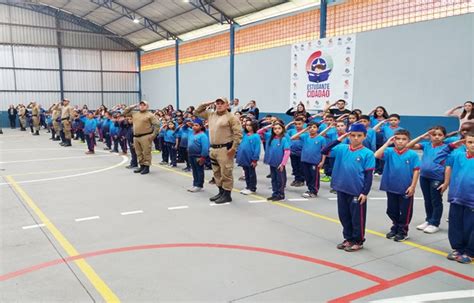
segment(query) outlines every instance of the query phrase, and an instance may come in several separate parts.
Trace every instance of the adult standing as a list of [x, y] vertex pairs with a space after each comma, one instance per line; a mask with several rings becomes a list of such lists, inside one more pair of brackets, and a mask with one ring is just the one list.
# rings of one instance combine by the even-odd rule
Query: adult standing
[[28, 104], [27, 108], [31, 109], [32, 120], [35, 131], [33, 134], [34, 135], [39, 135], [40, 125], [40, 108], [36, 101], [32, 101]]
[[60, 118], [62, 129], [62, 133], [61, 137], [62, 141], [59, 145], [66, 147], [71, 146], [72, 133], [71, 132], [71, 121], [75, 114], [73, 107], [70, 104], [70, 99], [63, 99], [61, 105], [57, 104], [53, 106], [52, 110], [60, 110]]
[[[218, 98], [217, 100], [210, 102], [203, 103], [195, 110], [195, 114], [200, 117], [208, 120], [210, 145], [210, 154], [211, 162], [215, 183], [219, 189], [219, 193], [209, 199], [217, 204], [232, 202], [231, 193], [233, 186], [233, 179], [234, 157], [242, 138], [242, 130], [240, 122], [228, 111], [229, 103], [226, 98]], [[215, 105], [215, 112], [207, 111], [207, 108], [212, 105]]]
[[56, 103], [55, 102], [48, 110], [48, 111], [51, 115], [52, 124], [53, 128], [52, 131], [52, 135], [51, 140], [55, 141], [59, 141], [60, 139], [60, 116], [61, 112], [59, 108], [53, 109], [56, 107]]
[[8, 116], [11, 128], [14, 129], [16, 128], [16, 120], [18, 112], [16, 108], [15, 108], [13, 104], [9, 106], [8, 112]]
[[335, 102], [331, 104], [327, 101], [325, 106], [323, 110], [323, 112], [328, 112], [333, 115], [335, 119], [336, 119], [345, 114], [350, 114], [351, 110], [345, 108], [347, 104], [346, 100], [340, 99]]
[[26, 131], [26, 125], [27, 111], [24, 105], [23, 104], [19, 104], [18, 107], [18, 111], [20, 126], [20, 130], [22, 131]]
[[234, 98], [234, 100], [232, 102], [231, 108], [230, 112], [233, 114], [235, 114], [237, 112], [241, 112], [243, 108], [243, 107], [239, 105], [240, 102], [238, 98]]
[[242, 110], [243, 113], [248, 113], [253, 115], [256, 120], [260, 119], [259, 118], [259, 110], [256, 105], [256, 101], [255, 100], [251, 100]]
[[[473, 108], [474, 104], [472, 101], [467, 101], [461, 106], [457, 106], [449, 110], [444, 115], [456, 117], [459, 119], [460, 126], [459, 124], [459, 130], [465, 122], [469, 122], [474, 121], [474, 112]], [[459, 114], [458, 111], [463, 108], [463, 111]]]
[[304, 116], [306, 120], [306, 122], [308, 122], [310, 117], [311, 117], [311, 114], [307, 112], [303, 103], [301, 101], [298, 105], [287, 110], [286, 115], [293, 116], [291, 117], [295, 118], [299, 116]]
[[[152, 159], [151, 152], [152, 142], [157, 135], [160, 129], [160, 123], [154, 114], [149, 111], [149, 104], [145, 101], [140, 101], [139, 104], [135, 104], [128, 107], [124, 110], [123, 115], [132, 117], [133, 129], [133, 136], [134, 138], [133, 143], [138, 160], [139, 167], [133, 173], [148, 174]], [[132, 111], [138, 107], [140, 111]]]

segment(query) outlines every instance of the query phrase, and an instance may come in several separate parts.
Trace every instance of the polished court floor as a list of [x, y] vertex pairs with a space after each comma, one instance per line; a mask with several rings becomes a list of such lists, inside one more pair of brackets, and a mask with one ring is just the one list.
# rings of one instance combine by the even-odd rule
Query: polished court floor
[[[145, 176], [137, 175], [126, 169], [128, 157], [103, 151], [99, 142], [97, 155], [85, 156], [85, 145], [73, 140], [73, 148], [63, 148], [48, 139], [50, 134], [33, 137], [28, 133], [6, 129], [0, 139], [0, 302], [286, 302], [472, 302], [474, 295], [474, 266], [458, 264], [444, 258], [450, 249], [447, 237], [447, 203], [440, 233], [429, 235], [414, 229], [424, 218], [423, 201], [418, 188], [409, 240], [400, 244], [384, 238], [391, 224], [385, 213], [385, 193], [378, 190], [379, 178], [375, 180], [368, 204], [367, 241], [363, 250], [353, 253], [336, 250], [335, 245], [341, 241], [342, 231], [338, 221], [335, 197], [324, 182], [318, 198], [309, 200], [300, 197], [305, 188], [287, 187], [287, 201], [268, 203], [262, 199], [270, 195], [270, 180], [265, 178], [268, 168], [258, 163], [258, 195], [244, 196], [238, 193], [245, 182], [235, 181], [234, 202], [216, 206], [207, 199], [216, 192], [215, 186], [206, 184], [204, 192], [191, 194], [185, 190], [192, 185], [190, 174], [177, 169], [159, 166], [160, 154], [154, 154], [152, 172]], [[237, 167], [234, 174], [236, 180], [241, 173]]]

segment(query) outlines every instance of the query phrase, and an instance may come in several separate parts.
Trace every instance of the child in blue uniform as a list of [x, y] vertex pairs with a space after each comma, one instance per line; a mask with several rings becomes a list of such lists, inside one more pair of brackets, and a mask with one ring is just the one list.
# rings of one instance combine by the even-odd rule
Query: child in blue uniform
[[367, 130], [367, 134], [366, 138], [363, 143], [363, 145], [374, 152], [377, 150], [376, 143], [376, 133], [370, 126], [370, 117], [366, 115], [361, 115], [358, 122], [365, 126]]
[[191, 168], [187, 151], [188, 143], [188, 138], [189, 134], [193, 132], [192, 128], [193, 124], [193, 120], [187, 118], [181, 126], [178, 130], [179, 144], [179, 149], [182, 159], [186, 164], [185, 168], [182, 169], [185, 171], [191, 171]]
[[240, 191], [240, 193], [245, 195], [254, 194], [257, 188], [257, 181], [256, 170], [257, 162], [260, 158], [261, 142], [260, 136], [257, 134], [258, 128], [258, 122], [255, 120], [247, 120], [245, 123], [244, 134], [241, 142], [238, 148], [236, 158], [238, 165], [242, 167], [244, 171], [246, 184], [246, 188]]
[[120, 129], [117, 122], [118, 122], [117, 118], [118, 118], [117, 114], [114, 114], [113, 118], [110, 120], [110, 124], [109, 128], [110, 132], [110, 137], [112, 141], [113, 147], [113, 149], [109, 151], [112, 152], [118, 153], [119, 139], [119, 135]]
[[[302, 168], [301, 159], [301, 152], [303, 144], [300, 138], [291, 140], [290, 157], [292, 170], [292, 174], [294, 177], [294, 181], [289, 185], [296, 187], [304, 186], [305, 180]], [[287, 133], [291, 138], [297, 133], [304, 129], [304, 119], [299, 117], [297, 118], [287, 126]], [[292, 123], [295, 127], [289, 128]]]
[[[270, 166], [270, 171], [272, 187], [272, 196], [266, 199], [269, 201], [280, 201], [285, 199], [285, 195], [284, 191], [287, 179], [285, 167], [289, 159], [291, 143], [289, 137], [285, 136], [285, 125], [280, 121], [276, 121], [276, 122], [259, 130], [259, 135], [265, 134], [266, 149], [264, 159], [264, 163]], [[271, 132], [266, 131], [270, 128], [272, 128]]]
[[175, 129], [175, 125], [173, 121], [169, 121], [167, 125], [167, 128], [164, 134], [164, 138], [165, 146], [168, 152], [170, 158], [169, 162], [169, 166], [174, 167], [178, 166], [177, 165], [177, 148], [178, 142], [177, 135]]
[[[386, 191], [387, 199], [387, 214], [392, 221], [392, 226], [390, 232], [386, 234], [386, 239], [392, 239], [397, 242], [405, 241], [408, 237], [408, 231], [413, 213], [413, 196], [415, 192], [417, 181], [419, 176], [420, 162], [416, 152], [407, 148], [410, 138], [409, 132], [405, 130], [398, 130], [393, 137], [388, 140], [375, 154], [376, 158], [385, 160], [384, 173], [381, 180], [380, 190]], [[394, 144], [393, 148], [388, 146]]]
[[105, 112], [103, 119], [102, 126], [102, 131], [103, 139], [105, 143], [106, 147], [104, 147], [104, 150], [111, 150], [112, 145], [110, 133], [111, 119], [110, 121], [111, 116], [109, 112]]
[[303, 143], [301, 155], [301, 160], [304, 174], [308, 190], [302, 196], [306, 198], [313, 198], [317, 196], [320, 188], [320, 175], [319, 171], [323, 166], [326, 156], [327, 155], [321, 155], [321, 150], [326, 144], [326, 139], [322, 136], [318, 134], [318, 124], [315, 122], [310, 122], [308, 127], [302, 130], [291, 137], [291, 140], [300, 139]]
[[[396, 131], [402, 129], [399, 125], [400, 123], [400, 116], [397, 114], [392, 114], [390, 115], [389, 115], [388, 119], [380, 121], [378, 124], [373, 127], [374, 131], [381, 134], [382, 138], [382, 144], [386, 142], [387, 140], [393, 136]], [[383, 172], [384, 161], [379, 159], [379, 161], [377, 161], [377, 166], [375, 172], [377, 175], [381, 175]]]
[[449, 226], [448, 237], [453, 251], [446, 257], [450, 260], [455, 260], [460, 263], [466, 264], [470, 264], [474, 256], [474, 190], [474, 179], [473, 175], [474, 167], [474, 131], [471, 131], [466, 134], [464, 139], [450, 144], [444, 148], [444, 153], [451, 153], [446, 161], [445, 182], [439, 187], [443, 193], [449, 185], [448, 200], [450, 202], [449, 217]]
[[204, 129], [202, 119], [196, 118], [193, 122], [192, 128], [193, 132], [188, 135], [188, 146], [187, 144], [188, 151], [187, 151], [192, 170], [193, 178], [193, 187], [187, 190], [193, 192], [198, 192], [202, 190], [204, 183], [204, 165], [207, 158], [209, 154], [209, 140], [207, 136], [203, 131]]
[[[417, 150], [423, 150], [423, 154], [421, 163], [420, 178], [420, 185], [424, 198], [425, 209], [426, 215], [425, 222], [417, 226], [417, 229], [429, 234], [439, 231], [439, 227], [443, 211], [442, 194], [438, 189], [440, 185], [444, 182], [444, 169], [445, 171], [444, 161], [440, 163], [433, 162], [447, 145], [443, 142], [446, 135], [446, 129], [442, 126], [435, 126], [425, 133], [411, 141], [408, 147]], [[419, 143], [422, 139], [429, 138], [429, 141]]]
[[97, 122], [92, 112], [89, 112], [85, 121], [84, 126], [84, 134], [85, 140], [87, 143], [88, 150], [85, 154], [93, 154], [95, 153], [94, 148], [96, 144], [95, 139], [95, 134], [97, 127]]
[[[339, 138], [324, 148], [322, 153], [327, 155], [330, 151], [335, 159], [331, 183], [331, 187], [337, 191], [338, 214], [343, 228], [344, 241], [336, 246], [338, 249], [342, 249], [348, 252], [358, 251], [363, 248], [363, 244], [365, 240], [366, 208], [367, 195], [370, 191], [373, 178], [373, 171], [375, 167], [375, 160], [373, 152], [363, 146], [363, 142], [366, 136], [366, 128], [362, 124], [356, 123], [351, 126], [349, 132]], [[350, 137], [350, 144], [340, 144], [346, 137]]]

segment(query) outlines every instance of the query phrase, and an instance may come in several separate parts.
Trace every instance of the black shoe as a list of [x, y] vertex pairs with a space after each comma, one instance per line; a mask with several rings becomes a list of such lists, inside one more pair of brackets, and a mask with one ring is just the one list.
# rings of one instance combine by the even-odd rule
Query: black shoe
[[129, 165], [124, 168], [131, 169], [136, 168], [139, 166], [135, 165]]
[[270, 197], [269, 197], [265, 200], [270, 201], [275, 201], [273, 200], [277, 197], [272, 196]]
[[37, 132], [34, 133], [32, 134], [36, 136], [39, 135], [39, 131], [35, 131]]
[[144, 167], [140, 173], [140, 174], [144, 175], [149, 173], [150, 172], [149, 167], [150, 166], [144, 166]]
[[394, 241], [398, 242], [402, 242], [408, 239], [409, 238], [408, 235], [402, 234], [398, 234], [394, 237]]
[[71, 139], [66, 139], [66, 143], [62, 146], [67, 147], [68, 147], [72, 146], [71, 141]]
[[270, 174], [265, 177], [267, 178], [271, 178], [271, 174]]
[[389, 239], [394, 239], [397, 234], [395, 233], [397, 232], [391, 231], [390, 232], [386, 234], [386, 238]]
[[143, 166], [141, 166], [137, 168], [132, 172], [136, 173], [141, 173], [145, 166], [141, 165]]
[[215, 201], [219, 199], [223, 194], [224, 193], [224, 189], [221, 187], [219, 187], [219, 193], [216, 195], [210, 198], [209, 200], [214, 202]]
[[283, 196], [275, 196], [277, 197], [273, 197], [272, 201], [281, 201], [285, 200], [285, 197]]
[[59, 145], [64, 146], [65, 145], [65, 141], [61, 141], [59, 144]]
[[214, 202], [217, 204], [221, 204], [225, 203], [232, 202], [231, 193], [230, 191], [224, 190], [223, 194], [216, 200]]

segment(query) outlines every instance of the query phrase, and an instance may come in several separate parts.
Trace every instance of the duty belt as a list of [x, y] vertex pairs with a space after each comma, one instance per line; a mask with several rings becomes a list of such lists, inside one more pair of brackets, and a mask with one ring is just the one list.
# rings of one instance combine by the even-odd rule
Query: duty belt
[[231, 142], [227, 142], [229, 143], [221, 144], [211, 144], [211, 146], [209, 147], [217, 149], [220, 148], [225, 148], [223, 147], [229, 148], [231, 147], [233, 143]]
[[133, 136], [136, 138], [137, 138], [152, 134], [153, 132], [154, 131], [147, 133], [143, 134], [139, 134]]
[[70, 117], [66, 117], [68, 118], [61, 118], [61, 121], [68, 120], [69, 120]]

